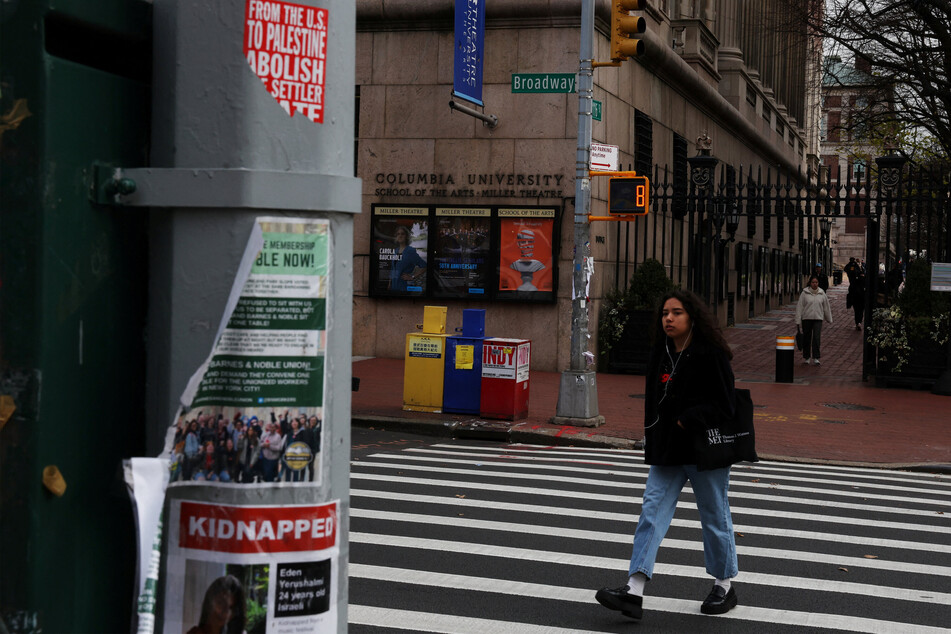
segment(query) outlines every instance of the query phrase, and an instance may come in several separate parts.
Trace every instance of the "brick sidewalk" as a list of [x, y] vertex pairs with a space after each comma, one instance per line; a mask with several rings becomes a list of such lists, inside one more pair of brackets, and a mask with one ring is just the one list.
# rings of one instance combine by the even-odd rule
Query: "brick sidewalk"
[[[846, 307], [847, 281], [837, 286], [831, 286], [827, 292], [833, 315], [833, 325], [823, 324], [820, 366], [804, 365], [800, 351], [795, 350], [794, 379], [797, 383], [833, 382], [838, 383], [851, 383], [862, 382], [862, 364], [863, 332], [854, 330], [854, 312]], [[771, 382], [775, 379], [776, 359], [776, 336], [796, 334], [795, 315], [796, 303], [791, 303], [755, 317], [748, 322], [726, 329], [725, 334], [734, 352], [733, 368], [738, 380], [754, 382]]]

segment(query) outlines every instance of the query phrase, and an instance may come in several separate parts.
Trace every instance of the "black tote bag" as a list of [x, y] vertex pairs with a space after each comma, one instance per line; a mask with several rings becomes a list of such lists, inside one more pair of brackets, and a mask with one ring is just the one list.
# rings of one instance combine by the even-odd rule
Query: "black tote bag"
[[755, 437], [753, 421], [753, 405], [749, 389], [735, 389], [735, 418], [724, 422], [719, 426], [708, 428], [694, 438], [698, 470], [708, 470], [726, 467], [741, 461], [756, 462], [758, 458], [755, 448]]

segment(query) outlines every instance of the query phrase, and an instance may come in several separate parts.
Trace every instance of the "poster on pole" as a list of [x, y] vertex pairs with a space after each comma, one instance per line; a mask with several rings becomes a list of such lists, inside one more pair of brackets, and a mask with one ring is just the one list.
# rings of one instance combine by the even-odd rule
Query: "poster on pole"
[[433, 250], [434, 276], [435, 283], [434, 296], [463, 298], [484, 297], [489, 289], [489, 280], [493, 264], [489, 259], [490, 249], [491, 207], [437, 207], [435, 211], [435, 245]]
[[287, 505], [234, 505], [173, 499], [170, 510], [164, 621], [164, 632], [233, 632], [269, 634], [294, 634], [298, 632], [336, 632], [337, 579], [339, 570], [338, 503]]
[[327, 9], [275, 0], [246, 0], [243, 45], [244, 55], [251, 69], [261, 80], [266, 90], [292, 118], [298, 112], [314, 123], [323, 123], [326, 85], [327, 42], [329, 30], [329, 13]]
[[209, 359], [196, 371], [183, 395], [170, 450], [174, 466], [170, 476], [171, 485], [194, 482], [255, 484], [319, 482], [323, 422], [329, 249], [329, 223], [325, 220], [295, 220], [279, 218], [258, 218], [256, 226], [262, 246], [250, 255], [250, 269], [243, 284], [232, 289], [228, 313]]
[[[336, 590], [330, 582], [339, 568], [336, 533], [338, 504], [317, 504], [321, 482], [329, 305], [331, 248], [330, 222], [325, 219], [262, 217], [255, 220], [209, 355], [190, 379], [180, 399], [179, 409], [167, 432], [165, 448], [160, 457], [127, 460], [125, 477], [135, 504], [139, 530], [139, 564], [136, 632], [143, 634], [154, 632], [225, 631], [273, 633], [336, 632]], [[225, 603], [231, 607], [226, 622], [220, 613]], [[276, 498], [284, 504], [268, 506]]]
[[500, 220], [499, 288], [498, 298], [510, 297], [519, 298], [528, 296], [554, 293], [554, 273], [553, 248], [555, 208], [499, 208], [498, 213]]

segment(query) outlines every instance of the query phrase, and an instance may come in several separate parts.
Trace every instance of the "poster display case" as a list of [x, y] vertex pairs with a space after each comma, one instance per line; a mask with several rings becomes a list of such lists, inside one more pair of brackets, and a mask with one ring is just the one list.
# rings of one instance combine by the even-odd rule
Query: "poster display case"
[[369, 293], [371, 297], [413, 297], [447, 299], [483, 299], [493, 301], [554, 302], [557, 288], [558, 228], [561, 209], [551, 206], [490, 206], [438, 205], [410, 206], [375, 204], [371, 206], [370, 268]]

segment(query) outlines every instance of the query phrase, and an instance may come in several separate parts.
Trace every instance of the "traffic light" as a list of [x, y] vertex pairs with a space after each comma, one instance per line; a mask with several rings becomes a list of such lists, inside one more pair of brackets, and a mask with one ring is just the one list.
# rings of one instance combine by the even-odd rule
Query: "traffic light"
[[629, 15], [629, 11], [643, 9], [646, 5], [646, 0], [611, 0], [612, 4], [611, 29], [611, 60], [619, 62], [644, 53], [644, 42], [633, 37], [646, 31], [646, 22], [643, 17]]
[[644, 176], [612, 176], [609, 180], [608, 207], [611, 215], [647, 215], [649, 211], [649, 179]]

